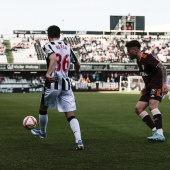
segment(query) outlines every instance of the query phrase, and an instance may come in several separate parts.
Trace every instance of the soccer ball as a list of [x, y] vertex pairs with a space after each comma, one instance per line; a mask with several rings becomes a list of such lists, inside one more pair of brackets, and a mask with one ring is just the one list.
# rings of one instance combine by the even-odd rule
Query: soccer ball
[[23, 121], [23, 125], [26, 129], [30, 130], [35, 128], [37, 124], [37, 121], [35, 117], [31, 116], [26, 116], [28, 117], [25, 117]]

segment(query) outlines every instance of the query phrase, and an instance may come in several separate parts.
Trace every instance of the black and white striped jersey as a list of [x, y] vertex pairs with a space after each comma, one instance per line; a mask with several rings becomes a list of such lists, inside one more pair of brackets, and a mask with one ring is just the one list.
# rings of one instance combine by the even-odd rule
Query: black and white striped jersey
[[58, 82], [57, 84], [48, 82], [48, 80], [46, 80], [45, 85], [46, 86], [52, 89], [56, 89], [69, 90], [70, 88], [70, 81], [68, 77], [68, 73], [71, 61], [72, 63], [76, 63], [77, 61], [77, 59], [75, 55], [68, 45], [65, 42], [58, 40], [50, 42], [44, 45], [43, 50], [44, 53], [46, 58], [47, 65], [47, 69], [48, 69], [50, 60], [49, 61], [49, 56], [54, 53], [55, 53], [57, 62], [57, 64], [54, 71], [53, 72], [51, 76], [54, 76], [58, 78]]

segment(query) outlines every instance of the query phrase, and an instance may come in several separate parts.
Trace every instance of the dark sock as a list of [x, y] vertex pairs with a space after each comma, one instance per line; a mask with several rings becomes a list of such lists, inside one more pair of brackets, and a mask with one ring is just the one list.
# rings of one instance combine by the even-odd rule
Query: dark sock
[[142, 119], [145, 124], [151, 129], [152, 129], [156, 126], [155, 125], [150, 116], [151, 115], [147, 115]]
[[153, 116], [155, 125], [157, 129], [162, 129], [162, 115], [160, 114], [156, 114]]

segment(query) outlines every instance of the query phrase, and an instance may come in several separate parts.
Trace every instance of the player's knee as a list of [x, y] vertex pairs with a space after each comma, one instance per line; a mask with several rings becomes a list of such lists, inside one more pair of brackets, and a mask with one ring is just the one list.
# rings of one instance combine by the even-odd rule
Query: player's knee
[[158, 108], [159, 102], [159, 101], [154, 100], [150, 100], [149, 103], [149, 109], [150, 111], [156, 108]]
[[158, 107], [153, 105], [149, 105], [149, 110], [151, 111], [156, 108], [158, 108]]
[[135, 107], [135, 112], [138, 116], [143, 110], [143, 109], [139, 107]]

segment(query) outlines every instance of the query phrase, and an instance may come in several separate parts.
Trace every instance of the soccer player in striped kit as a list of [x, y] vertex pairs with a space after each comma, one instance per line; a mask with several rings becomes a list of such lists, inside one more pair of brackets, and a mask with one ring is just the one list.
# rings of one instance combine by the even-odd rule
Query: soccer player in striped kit
[[68, 74], [70, 63], [71, 62], [74, 64], [76, 73], [79, 73], [80, 69], [80, 65], [76, 57], [73, 52], [68, 45], [64, 42], [60, 40], [60, 29], [58, 26], [52, 25], [47, 30], [49, 42], [43, 47], [43, 51], [45, 55], [46, 59], [47, 65], [46, 79], [43, 93], [42, 93], [39, 111], [39, 120], [40, 130], [33, 129], [31, 131], [33, 135], [38, 136], [42, 139], [46, 139], [46, 132], [48, 120], [48, 116], [47, 111], [48, 107], [53, 110], [57, 107], [59, 112], [64, 112], [67, 119], [74, 134], [76, 145], [76, 150], [83, 150], [84, 146], [82, 141], [80, 127], [78, 120], [75, 117], [74, 112], [76, 109], [75, 97], [71, 88], [71, 83]]
[[[137, 40], [133, 40], [131, 41], [126, 43], [127, 50], [127, 54], [130, 56], [131, 60], [136, 59], [138, 67], [139, 67], [139, 72], [143, 79], [145, 84], [145, 88], [141, 90], [141, 96], [135, 108], [135, 112], [152, 131], [152, 136], [148, 137], [147, 139], [151, 141], [159, 141], [164, 142], [165, 138], [163, 134], [162, 119], [162, 115], [158, 107], [160, 102], [161, 102], [164, 95], [168, 93], [168, 88], [166, 82], [166, 68], [156, 59], [150, 54], [146, 53], [142, 53], [140, 50], [141, 45]], [[151, 113], [152, 113], [153, 119], [153, 121], [150, 116], [147, 112], [146, 109], [148, 106]]]

